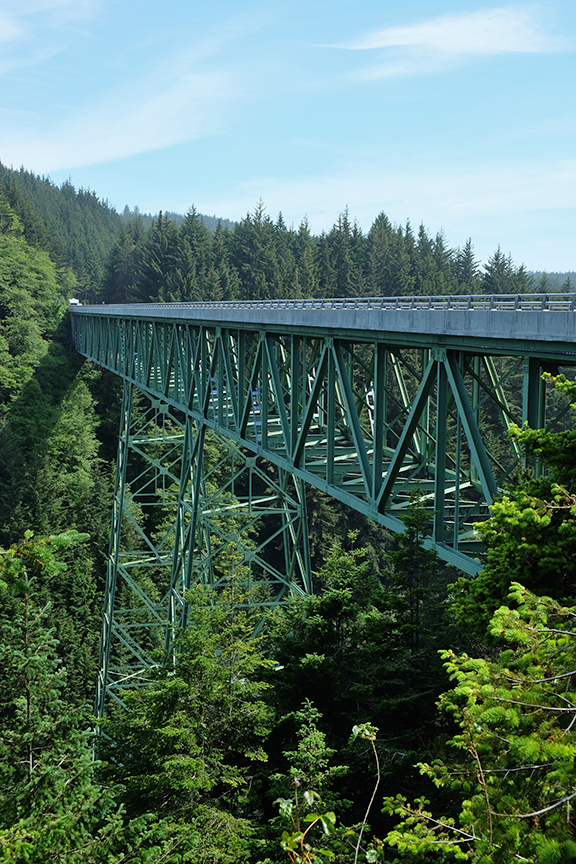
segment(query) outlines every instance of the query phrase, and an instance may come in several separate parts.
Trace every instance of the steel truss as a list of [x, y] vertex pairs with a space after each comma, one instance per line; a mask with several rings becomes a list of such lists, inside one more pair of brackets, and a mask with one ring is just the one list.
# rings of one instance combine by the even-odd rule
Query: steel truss
[[121, 689], [147, 684], [150, 670], [170, 648], [177, 629], [187, 626], [186, 594], [196, 583], [213, 589], [224, 585], [233, 573], [236, 587], [250, 605], [269, 610], [289, 594], [311, 592], [303, 481], [290, 478], [282, 469], [272, 472], [258, 458], [162, 401], [142, 395], [126, 380], [124, 387], [99, 664], [96, 704], [97, 715], [102, 716], [108, 697], [121, 701]]
[[[311, 590], [303, 482], [311, 484], [392, 530], [403, 531], [402, 513], [417, 487], [429, 509], [433, 544], [442, 558], [473, 576], [482, 566], [482, 549], [476, 530], [502, 486], [521, 462], [521, 455], [506, 433], [512, 424], [544, 427], [547, 418], [542, 372], [574, 363], [574, 356], [525, 348], [443, 339], [368, 332], [318, 332], [317, 328], [233, 324], [109, 314], [96, 309], [73, 316], [74, 344], [81, 353], [124, 378], [125, 386], [114, 504], [99, 680], [99, 711], [108, 692], [114, 698], [127, 683], [142, 684], [159, 648], [169, 647], [174, 627], [186, 626], [186, 590], [196, 582], [218, 586], [226, 568], [218, 562], [233, 543], [254, 603], [274, 604], [289, 592]], [[152, 539], [146, 532], [148, 507], [162, 508], [167, 531]], [[270, 544], [283, 548], [283, 566], [270, 551]], [[134, 403], [134, 387], [147, 396]], [[265, 464], [276, 466], [274, 478]], [[138, 469], [128, 468], [129, 455]], [[264, 582], [274, 585], [265, 595]]]

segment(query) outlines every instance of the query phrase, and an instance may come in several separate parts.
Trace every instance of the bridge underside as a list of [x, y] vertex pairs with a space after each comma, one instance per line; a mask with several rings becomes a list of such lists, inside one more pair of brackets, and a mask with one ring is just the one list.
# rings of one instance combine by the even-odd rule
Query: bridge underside
[[540, 427], [556, 421], [554, 404], [546, 411], [543, 371], [555, 372], [572, 358], [525, 348], [467, 345], [464, 340], [414, 338], [414, 334], [316, 332], [313, 328], [277, 328], [94, 314], [73, 314], [74, 343], [79, 352], [125, 379], [102, 648], [98, 709], [101, 714], [107, 694], [117, 698], [122, 688], [142, 683], [159, 647], [169, 647], [174, 628], [186, 625], [186, 591], [196, 582], [218, 586], [232, 571], [255, 603], [270, 607], [289, 593], [312, 591], [308, 552], [304, 484], [309, 483], [393, 531], [403, 531], [402, 514], [416, 488], [430, 512], [430, 541], [443, 559], [473, 576], [481, 567], [483, 550], [475, 528], [486, 518], [495, 495], [521, 463], [521, 455], [507, 433], [512, 424]]

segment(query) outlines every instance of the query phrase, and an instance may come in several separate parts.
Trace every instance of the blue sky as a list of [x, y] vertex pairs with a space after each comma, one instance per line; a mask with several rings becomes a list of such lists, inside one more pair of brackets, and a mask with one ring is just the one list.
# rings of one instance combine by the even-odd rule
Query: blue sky
[[460, 246], [471, 236], [478, 257], [485, 260], [498, 246], [531, 269], [576, 270], [576, 2], [569, 0], [507, 4], [405, 0], [291, 0], [259, 2], [169, 0], [0, 0], [0, 161], [94, 190], [118, 209], [137, 205], [144, 211], [172, 210], [183, 213], [194, 203], [200, 212], [238, 220], [262, 198], [269, 214], [296, 225], [307, 215], [313, 231], [329, 230], [345, 206], [364, 231], [382, 210], [394, 222], [424, 223], [431, 232], [443, 230], [449, 245]]

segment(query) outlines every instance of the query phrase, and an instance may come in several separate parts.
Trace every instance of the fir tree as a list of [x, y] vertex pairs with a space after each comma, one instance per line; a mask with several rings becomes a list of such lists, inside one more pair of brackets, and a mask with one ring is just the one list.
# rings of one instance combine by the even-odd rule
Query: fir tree
[[95, 853], [119, 830], [121, 820], [112, 796], [95, 783], [88, 714], [81, 709], [73, 710], [63, 697], [66, 686], [66, 674], [57, 655], [54, 634], [44, 627], [47, 608], [36, 606], [33, 594], [35, 574], [42, 570], [46, 579], [55, 576], [63, 567], [58, 561], [58, 553], [86, 538], [74, 531], [37, 541], [29, 531], [24, 541], [0, 552], [0, 578], [4, 603], [9, 603], [13, 615], [1, 621], [0, 660], [3, 672], [0, 693], [0, 860], [41, 864], [49, 860], [106, 860]]
[[576, 715], [574, 656], [576, 609], [563, 607], [549, 598], [536, 596], [514, 582], [509, 596], [514, 608], [503, 606], [495, 613], [490, 626], [491, 635], [500, 643], [501, 653], [488, 659], [459, 655], [449, 650], [441, 652], [454, 686], [440, 697], [439, 708], [456, 721], [458, 731], [449, 743], [453, 750], [441, 760], [418, 765], [422, 774], [431, 779], [436, 787], [449, 791], [449, 800], [459, 807], [457, 818], [432, 811], [424, 796], [411, 805], [403, 795], [385, 799], [385, 811], [402, 819], [385, 841], [411, 860], [427, 860], [427, 854], [446, 855], [455, 860], [491, 864], [526, 861], [542, 864], [565, 864], [576, 859], [576, 841], [571, 803], [576, 796], [574, 719]]

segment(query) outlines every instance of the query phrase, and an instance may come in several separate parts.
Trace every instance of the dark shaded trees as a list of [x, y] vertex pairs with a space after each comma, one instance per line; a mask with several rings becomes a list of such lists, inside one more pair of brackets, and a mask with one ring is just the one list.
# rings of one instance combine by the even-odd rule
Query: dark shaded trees
[[218, 598], [197, 587], [190, 596], [191, 627], [181, 635], [173, 662], [158, 668], [149, 687], [125, 694], [129, 711], [119, 710], [102, 724], [111, 742], [103, 741], [99, 750], [106, 761], [101, 770], [106, 781], [122, 784], [121, 798], [130, 817], [152, 812], [166, 821], [168, 834], [182, 856], [186, 852], [194, 862], [241, 862], [248, 858], [253, 827], [247, 817], [256, 764], [267, 760], [262, 745], [270, 730], [271, 711], [262, 699], [266, 686], [261, 676], [270, 663], [261, 654], [259, 640], [250, 638], [255, 624], [248, 612], [235, 605], [242, 602], [232, 583]]
[[0, 694], [0, 860], [41, 864], [47, 860], [105, 861], [107, 841], [119, 830], [121, 820], [112, 795], [95, 783], [87, 713], [79, 709], [73, 710], [65, 700], [66, 674], [57, 656], [54, 636], [45, 624], [47, 607], [37, 606], [33, 592], [35, 577], [41, 572], [46, 582], [64, 569], [58, 559], [59, 553], [82, 540], [82, 536], [72, 532], [37, 540], [29, 532], [23, 541], [0, 551], [0, 593], [3, 603], [9, 605], [13, 615], [0, 619], [0, 655], [3, 673]]
[[140, 260], [145, 234], [143, 223], [140, 219], [135, 219], [122, 224], [119, 235], [109, 255], [103, 280], [102, 297], [106, 303], [125, 303], [138, 302], [140, 298], [137, 283]]

